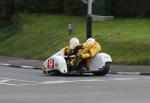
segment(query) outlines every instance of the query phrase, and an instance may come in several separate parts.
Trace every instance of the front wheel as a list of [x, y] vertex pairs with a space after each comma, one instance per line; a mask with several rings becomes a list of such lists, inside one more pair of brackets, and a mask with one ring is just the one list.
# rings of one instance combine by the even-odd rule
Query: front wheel
[[57, 70], [53, 70], [55, 71], [49, 71], [48, 74], [50, 74], [52, 76], [58, 76], [62, 74]]
[[43, 73], [44, 74], [48, 74], [46, 73], [46, 69], [43, 64], [41, 69]]
[[105, 76], [109, 71], [110, 67], [110, 63], [106, 63], [104, 67], [101, 69], [99, 70], [101, 71], [94, 72], [92, 73], [96, 76]]

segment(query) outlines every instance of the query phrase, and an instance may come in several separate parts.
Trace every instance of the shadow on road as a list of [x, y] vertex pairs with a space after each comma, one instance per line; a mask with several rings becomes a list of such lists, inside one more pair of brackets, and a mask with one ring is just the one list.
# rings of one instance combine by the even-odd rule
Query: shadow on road
[[92, 74], [88, 73], [89, 74], [65, 74], [57, 75], [43, 74], [41, 75], [46, 76], [59, 77], [106, 77], [104, 76], [96, 76]]

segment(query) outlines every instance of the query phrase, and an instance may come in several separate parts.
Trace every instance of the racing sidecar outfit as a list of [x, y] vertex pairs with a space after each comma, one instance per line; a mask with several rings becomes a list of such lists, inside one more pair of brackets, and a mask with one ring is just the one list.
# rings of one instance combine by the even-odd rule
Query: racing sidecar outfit
[[[76, 46], [78, 47], [72, 48], [70, 46], [70, 45], [67, 47], [62, 49], [61, 51], [57, 52], [53, 55], [44, 61], [43, 64], [42, 70], [44, 74], [58, 75], [63, 74], [81, 73], [93, 73], [95, 75], [99, 76], [103, 76], [107, 74], [109, 72], [110, 64], [112, 61], [111, 57], [108, 54], [104, 53], [99, 53], [101, 49], [101, 48], [98, 42], [95, 42], [95, 40], [92, 40], [92, 38], [85, 41], [87, 42], [81, 45]], [[67, 48], [70, 48], [73, 49], [73, 53], [77, 54], [75, 55], [65, 56], [64, 53], [65, 49], [67, 50]], [[88, 42], [88, 41], [92, 41], [93, 42]], [[68, 49], [69, 53], [71, 53], [70, 52]], [[69, 64], [73, 63], [72, 64], [72, 65]]]

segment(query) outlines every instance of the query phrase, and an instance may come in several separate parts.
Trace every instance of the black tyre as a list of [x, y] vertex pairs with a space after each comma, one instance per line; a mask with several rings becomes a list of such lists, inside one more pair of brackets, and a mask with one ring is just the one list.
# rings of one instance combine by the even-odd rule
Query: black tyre
[[42, 70], [43, 74], [46, 74], [46, 70], [45, 72], [46, 68], [43, 66], [42, 65]]
[[43, 74], [46, 74], [46, 71], [42, 70]]
[[62, 74], [57, 70], [53, 70], [55, 71], [51, 71], [47, 73], [53, 76], [58, 76]]
[[105, 76], [109, 71], [110, 67], [110, 63], [106, 63], [105, 65], [106, 66], [102, 68], [104, 69], [100, 69], [100, 71], [92, 73], [96, 76]]

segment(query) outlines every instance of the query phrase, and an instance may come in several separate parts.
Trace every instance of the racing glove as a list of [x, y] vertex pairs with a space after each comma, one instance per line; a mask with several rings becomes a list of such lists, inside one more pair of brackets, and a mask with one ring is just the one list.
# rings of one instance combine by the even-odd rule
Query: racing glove
[[73, 51], [71, 51], [74, 56], [75, 53], [76, 55], [78, 51], [83, 48], [83, 45], [79, 45], [77, 46], [73, 49], [71, 50]]
[[89, 53], [84, 54], [80, 55], [82, 56], [82, 59], [86, 59], [91, 57], [91, 54]]

